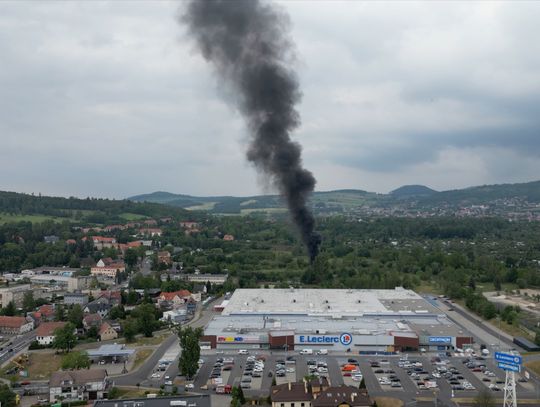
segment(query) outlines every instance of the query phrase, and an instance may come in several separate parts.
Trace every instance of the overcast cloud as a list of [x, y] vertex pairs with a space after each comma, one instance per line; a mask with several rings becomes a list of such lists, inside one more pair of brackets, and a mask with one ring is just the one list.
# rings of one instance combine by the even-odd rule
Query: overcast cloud
[[[286, 1], [279, 3], [290, 15], [297, 52], [296, 66], [304, 96], [299, 109], [303, 123], [293, 137], [304, 146], [304, 163], [318, 179], [317, 190], [356, 188], [385, 193], [404, 184], [421, 183], [440, 190], [490, 183], [540, 180], [540, 2], [430, 2], [410, 3]], [[209, 66], [196, 52], [176, 19], [181, 3], [160, 1], [56, 2], [1, 1], [0, 14], [0, 189], [49, 194], [119, 198], [158, 190], [201, 195], [246, 195], [268, 192], [244, 157], [246, 132], [242, 118], [227, 101]]]

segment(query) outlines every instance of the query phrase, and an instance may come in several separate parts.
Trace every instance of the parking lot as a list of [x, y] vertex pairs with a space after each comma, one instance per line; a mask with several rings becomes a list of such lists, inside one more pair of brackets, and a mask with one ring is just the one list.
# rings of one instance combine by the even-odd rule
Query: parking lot
[[[358, 386], [363, 378], [371, 395], [387, 395], [404, 399], [418, 397], [431, 397], [435, 394], [444, 394], [450, 397], [472, 397], [480, 388], [491, 388], [496, 397], [500, 396], [494, 386], [503, 388], [504, 373], [495, 367], [493, 360], [474, 360], [480, 365], [485, 365], [482, 371], [474, 371], [466, 365], [469, 361], [464, 357], [443, 357], [418, 354], [395, 356], [336, 355], [303, 355], [296, 352], [271, 352], [267, 350], [250, 350], [247, 355], [234, 352], [221, 353], [209, 352], [201, 357], [203, 362], [194, 383], [195, 389], [204, 389], [213, 390], [218, 386], [241, 386], [247, 395], [258, 396], [268, 395], [273, 379], [279, 384], [301, 380], [307, 376], [327, 378], [331, 386], [347, 385]], [[535, 391], [531, 383], [518, 382], [518, 394], [528, 395]]]

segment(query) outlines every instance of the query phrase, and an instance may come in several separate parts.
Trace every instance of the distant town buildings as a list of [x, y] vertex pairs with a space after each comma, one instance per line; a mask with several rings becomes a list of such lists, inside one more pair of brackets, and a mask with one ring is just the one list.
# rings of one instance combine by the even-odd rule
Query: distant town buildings
[[125, 272], [125, 265], [123, 261], [115, 261], [109, 258], [105, 258], [99, 260], [95, 267], [91, 267], [91, 275], [94, 276], [104, 277], [112, 279], [116, 279], [118, 272]]

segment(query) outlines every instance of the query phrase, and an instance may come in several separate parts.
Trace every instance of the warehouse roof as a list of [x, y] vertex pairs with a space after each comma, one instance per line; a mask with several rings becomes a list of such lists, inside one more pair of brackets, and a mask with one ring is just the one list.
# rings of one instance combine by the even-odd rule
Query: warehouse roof
[[346, 289], [238, 289], [234, 292], [224, 310], [222, 315], [247, 314], [269, 314], [339, 316], [360, 315], [372, 313], [383, 313], [389, 311], [388, 307], [384, 305], [383, 300], [413, 300], [427, 304], [423, 298], [411, 290], [407, 290], [397, 286], [394, 290]]

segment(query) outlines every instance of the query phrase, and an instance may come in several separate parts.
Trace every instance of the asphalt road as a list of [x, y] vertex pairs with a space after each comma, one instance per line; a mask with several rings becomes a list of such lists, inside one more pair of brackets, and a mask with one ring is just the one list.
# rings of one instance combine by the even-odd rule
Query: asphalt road
[[[160, 379], [152, 379], [151, 376], [159, 361], [174, 343], [179, 340], [175, 332], [171, 332], [170, 336], [165, 339], [151, 356], [136, 370], [121, 376], [115, 376], [113, 379], [115, 385], [124, 386], [133, 386], [138, 384], [144, 387], [158, 387], [165, 382], [164, 376], [169, 376], [174, 379], [178, 374], [178, 363], [176, 359], [161, 376]], [[192, 322], [185, 324], [194, 327], [204, 327], [216, 314], [213, 310], [213, 306], [223, 299], [218, 298], [206, 305], [200, 312], [200, 316]]]
[[[0, 351], [0, 365], [3, 365], [7, 362], [16, 354], [27, 347], [34, 340], [36, 336], [35, 331], [31, 331], [22, 335], [18, 337], [14, 337], [5, 344], [2, 351]], [[10, 353], [9, 349], [13, 349]], [[12, 345], [8, 345], [9, 342]]]

